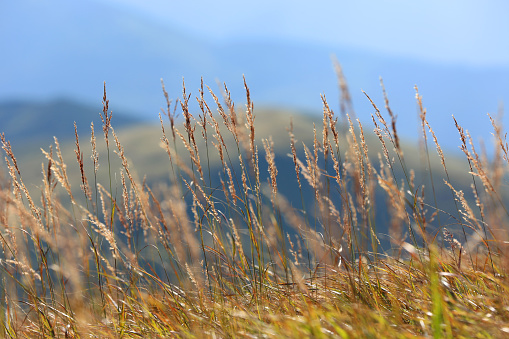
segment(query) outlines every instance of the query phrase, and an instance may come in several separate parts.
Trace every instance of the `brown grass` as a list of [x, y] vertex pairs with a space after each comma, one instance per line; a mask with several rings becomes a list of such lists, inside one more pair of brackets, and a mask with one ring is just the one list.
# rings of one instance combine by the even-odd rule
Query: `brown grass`
[[[161, 117], [161, 144], [168, 157], [168, 182], [158, 183], [138, 178], [112, 125], [112, 116], [104, 87], [102, 122], [106, 155], [99, 154], [99, 145], [91, 125], [91, 160], [84, 158], [84, 148], [75, 127], [75, 165], [79, 172], [79, 183], [70, 180], [58, 140], [45, 154], [39, 202], [28, 190], [10, 144], [1, 134], [8, 176], [0, 176], [1, 328], [4, 337], [99, 337], [104, 338], [151, 337], [155, 338], [182, 337], [502, 337], [509, 332], [508, 279], [508, 216], [503, 192], [508, 159], [506, 139], [496, 121], [491, 118], [497, 147], [492, 158], [477, 153], [470, 135], [455, 122], [470, 169], [473, 199], [466, 199], [465, 192], [454, 187], [448, 171], [447, 160], [428, 121], [421, 96], [415, 94], [420, 111], [429, 190], [417, 184], [415, 171], [407, 168], [396, 121], [383, 86], [384, 104], [390, 119], [389, 124], [372, 99], [374, 132], [380, 143], [378, 157], [373, 157], [366, 126], [356, 119], [341, 68], [336, 64], [342, 97], [341, 117], [337, 117], [324, 96], [321, 132], [313, 125], [314, 141], [308, 145], [299, 143], [289, 120], [289, 150], [294, 169], [286, 174], [280, 169], [271, 137], [262, 140], [265, 163], [261, 164], [255, 127], [256, 112], [245, 80], [246, 106], [243, 112], [236, 107], [225, 85], [222, 94], [223, 102], [202, 82], [198, 98], [199, 114], [192, 114], [186, 87], [172, 112], [172, 102], [162, 82], [167, 105]], [[444, 212], [438, 204], [435, 176], [427, 143], [430, 133], [444, 172], [443, 179], [455, 207], [454, 213]], [[387, 205], [390, 248], [381, 248], [380, 228], [377, 204]], [[282, 176], [294, 176], [300, 197], [284, 197], [279, 184]], [[110, 154], [110, 146], [120, 161], [117, 182]], [[210, 160], [219, 159], [219, 176], [217, 180]], [[108, 173], [108, 183], [97, 182], [101, 171]], [[216, 107], [211, 109], [204, 96], [210, 95]], [[178, 128], [177, 114], [182, 114], [183, 126]]]

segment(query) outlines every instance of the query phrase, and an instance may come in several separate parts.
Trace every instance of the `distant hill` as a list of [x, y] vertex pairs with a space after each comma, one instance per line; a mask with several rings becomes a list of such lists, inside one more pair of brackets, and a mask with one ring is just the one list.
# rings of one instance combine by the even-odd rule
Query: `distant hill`
[[[74, 122], [76, 122], [80, 136], [89, 138], [91, 121], [96, 127], [96, 133], [101, 131], [101, 118], [102, 106], [92, 106], [66, 99], [58, 99], [46, 102], [26, 101], [10, 101], [0, 102], [0, 133], [4, 132], [6, 137], [16, 149], [23, 149], [27, 146], [40, 146], [48, 145], [53, 142], [53, 135], [64, 141], [74, 138]], [[118, 129], [143, 122], [142, 118], [137, 118], [131, 115], [123, 114], [113, 110], [113, 120]]]

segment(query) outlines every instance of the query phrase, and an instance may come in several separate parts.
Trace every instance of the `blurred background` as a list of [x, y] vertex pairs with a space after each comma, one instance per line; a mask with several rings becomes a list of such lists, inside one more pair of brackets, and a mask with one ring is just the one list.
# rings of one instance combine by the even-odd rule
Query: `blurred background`
[[[331, 57], [338, 58], [348, 82], [356, 114], [361, 121], [369, 123], [373, 109], [361, 90], [366, 91], [382, 110], [384, 105], [378, 78], [383, 78], [393, 111], [397, 114], [399, 131], [402, 136], [414, 140], [419, 128], [414, 86], [418, 86], [428, 112], [428, 117], [444, 149], [457, 150], [459, 140], [451, 115], [455, 115], [459, 121], [475, 138], [490, 141], [491, 126], [486, 114], [497, 115], [504, 102], [509, 102], [509, 1], [436, 0], [422, 1], [395, 0], [323, 1], [234, 1], [112, 0], [78, 1], [0, 0], [0, 130], [13, 134], [29, 132], [27, 125], [32, 118], [34, 131], [45, 127], [41, 114], [47, 117], [59, 107], [68, 107], [67, 114], [76, 114], [71, 105], [88, 105], [100, 113], [103, 87], [105, 80], [112, 110], [133, 118], [154, 120], [165, 103], [160, 83], [162, 77], [171, 98], [181, 97], [183, 77], [191, 97], [198, 94], [200, 78], [215, 91], [220, 83], [226, 82], [240, 108], [245, 99], [242, 76], [246, 77], [256, 107], [281, 107], [311, 114], [322, 114], [321, 94], [325, 94], [332, 108], [339, 114], [339, 91]], [[28, 118], [20, 113], [31, 111]]]

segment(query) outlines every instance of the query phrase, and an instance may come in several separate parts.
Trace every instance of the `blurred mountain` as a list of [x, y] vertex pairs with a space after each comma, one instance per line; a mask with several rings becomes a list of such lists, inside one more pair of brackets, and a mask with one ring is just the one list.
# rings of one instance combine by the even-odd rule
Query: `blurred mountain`
[[[0, 102], [0, 133], [5, 133], [6, 139], [10, 141], [14, 149], [25, 151], [39, 150], [39, 148], [53, 143], [53, 135], [62, 141], [75, 140], [74, 123], [75, 121], [80, 137], [90, 138], [90, 126], [93, 121], [96, 133], [101, 133], [102, 125], [101, 117], [102, 107], [97, 107], [65, 99], [57, 99], [47, 102], [25, 101], [12, 101]], [[121, 128], [131, 125], [144, 123], [142, 119], [125, 113], [113, 112], [113, 119], [116, 127]]]
[[272, 105], [320, 112], [322, 105], [320, 94], [326, 95], [332, 107], [338, 110], [338, 87], [330, 57], [335, 54], [342, 65], [348, 81], [357, 116], [364, 122], [371, 120], [370, 115], [374, 109], [361, 91], [366, 91], [382, 111], [385, 106], [378, 78], [383, 77], [393, 112], [397, 114], [401, 135], [413, 138], [419, 128], [414, 85], [418, 85], [428, 112], [428, 117], [443, 147], [457, 149], [458, 139], [451, 116], [455, 115], [463, 126], [471, 131], [474, 137], [490, 138], [491, 126], [485, 113], [497, 114], [500, 103], [509, 99], [509, 69], [447, 64], [438, 64], [416, 59], [406, 59], [336, 46], [316, 45], [294, 41], [259, 41], [255, 40], [215, 42], [187, 34], [170, 23], [153, 22], [152, 18], [99, 2], [72, 2], [56, 0], [49, 3], [31, 0], [22, 2], [3, 2], [0, 6], [0, 45], [5, 47], [0, 59], [0, 101], [15, 98], [26, 100], [50, 100], [56, 97], [75, 98], [82, 102], [101, 102], [103, 81], [106, 81], [111, 109], [127, 109], [146, 117], [157, 118], [157, 113], [165, 103], [159, 79], [164, 78], [170, 97], [177, 98], [182, 94], [182, 77], [186, 79], [186, 92], [192, 94], [191, 103], [198, 93], [200, 78], [204, 78], [205, 83], [218, 92], [216, 82], [225, 82], [232, 93], [232, 98], [240, 104], [245, 100], [242, 78], [243, 73], [251, 90], [252, 98], [257, 105]]

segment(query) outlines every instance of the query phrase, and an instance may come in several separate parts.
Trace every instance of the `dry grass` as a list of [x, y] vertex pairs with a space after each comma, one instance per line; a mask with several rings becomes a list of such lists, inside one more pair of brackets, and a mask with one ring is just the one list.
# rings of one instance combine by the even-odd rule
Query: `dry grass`
[[[8, 141], [1, 137], [7, 171], [0, 181], [0, 211], [2, 334], [6, 337], [118, 338], [215, 337], [502, 337], [509, 332], [507, 211], [503, 191], [508, 160], [506, 139], [496, 121], [492, 120], [497, 141], [493, 159], [476, 152], [471, 136], [456, 123], [471, 177], [473, 200], [454, 187], [448, 174], [447, 160], [429, 123], [418, 92], [425, 160], [429, 170], [417, 181], [415, 172], [407, 167], [394, 115], [384, 92], [389, 124], [373, 101], [373, 122], [380, 149], [378, 160], [368, 148], [368, 128], [355, 119], [347, 87], [338, 64], [337, 68], [342, 96], [341, 117], [337, 117], [323, 96], [323, 125], [315, 127], [312, 145], [299, 144], [290, 120], [288, 142], [295, 173], [282, 173], [278, 167], [272, 137], [257, 142], [255, 126], [256, 113], [246, 84], [246, 110], [236, 108], [226, 85], [222, 91], [223, 100], [202, 84], [197, 98], [198, 114], [191, 113], [190, 98], [184, 84], [182, 98], [173, 105], [163, 85], [167, 105], [161, 116], [161, 144], [168, 158], [168, 182], [158, 184], [138, 179], [113, 128], [108, 99], [104, 89], [102, 121], [103, 140], [107, 154], [102, 154], [92, 124], [90, 144], [92, 159], [83, 158], [83, 141], [75, 130], [75, 165], [81, 174], [78, 182], [69, 178], [58, 140], [45, 154], [39, 195], [32, 195], [24, 184], [23, 175]], [[445, 173], [443, 179], [456, 210], [446, 214], [437, 203], [434, 174], [428, 146], [436, 148]], [[391, 248], [381, 248], [376, 202], [387, 206]], [[301, 197], [284, 197], [277, 182], [281, 176], [294, 176]], [[211, 158], [220, 159], [219, 177], [212, 173]], [[108, 172], [108, 182], [98, 182], [100, 171]], [[427, 178], [432, 190], [425, 190], [419, 182]], [[115, 173], [113, 156], [119, 159], [120, 169]], [[182, 115], [183, 127], [178, 128], [177, 112]], [[209, 94], [215, 104], [213, 109], [205, 99]], [[377, 201], [378, 192], [383, 192], [385, 201]]]

